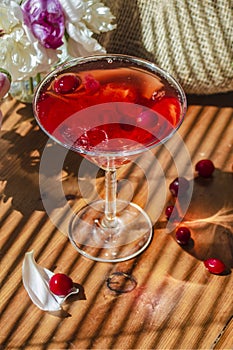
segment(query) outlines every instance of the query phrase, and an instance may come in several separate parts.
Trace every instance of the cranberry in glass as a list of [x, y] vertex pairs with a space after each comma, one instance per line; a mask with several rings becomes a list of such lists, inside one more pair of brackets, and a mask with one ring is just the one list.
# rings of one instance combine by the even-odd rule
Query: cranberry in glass
[[211, 176], [215, 169], [215, 167], [212, 161], [208, 159], [203, 159], [196, 163], [195, 169], [201, 177], [205, 177], [207, 178]]
[[158, 116], [154, 111], [150, 110], [145, 110], [140, 113], [136, 120], [137, 122], [137, 126], [138, 126], [143, 129], [145, 128], [150, 130], [158, 121]]
[[189, 184], [188, 180], [183, 177], [177, 177], [174, 181], [170, 183], [169, 188], [169, 189], [173, 196], [177, 197], [179, 190], [181, 194], [181, 195], [185, 193], [188, 189], [189, 188]]
[[80, 85], [80, 79], [75, 75], [71, 74], [68, 74], [64, 75], [55, 79], [54, 84], [54, 90], [58, 93], [62, 94], [71, 93], [76, 90], [79, 85]]
[[90, 74], [89, 74], [85, 76], [84, 81], [84, 86], [87, 92], [93, 94], [99, 90], [100, 89], [100, 85], [99, 81], [98, 81]]
[[220, 274], [224, 272], [226, 270], [226, 266], [225, 265], [220, 259], [214, 258], [209, 258], [204, 261], [204, 264], [207, 269], [210, 273], [216, 274]]
[[189, 242], [191, 235], [190, 231], [187, 227], [183, 226], [179, 227], [176, 231], [176, 239], [179, 244], [183, 245], [187, 245]]
[[108, 137], [105, 131], [100, 128], [96, 127], [91, 129], [86, 132], [87, 140], [90, 146], [94, 147], [99, 145], [103, 142], [108, 140]]
[[51, 292], [61, 297], [65, 297], [66, 296], [72, 291], [73, 287], [73, 282], [71, 278], [65, 274], [61, 273], [57, 273], [52, 276], [49, 282], [49, 287]]

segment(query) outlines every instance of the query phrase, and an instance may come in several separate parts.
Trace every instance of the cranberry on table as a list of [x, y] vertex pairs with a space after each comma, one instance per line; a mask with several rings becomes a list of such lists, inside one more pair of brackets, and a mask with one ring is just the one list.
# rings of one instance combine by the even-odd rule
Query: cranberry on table
[[178, 243], [182, 245], [186, 245], [188, 244], [191, 237], [191, 235], [190, 231], [187, 227], [183, 226], [179, 227], [176, 231], [176, 239]]
[[171, 205], [167, 206], [165, 210], [165, 214], [167, 219], [171, 219], [170, 218], [172, 215], [172, 219], [175, 220], [179, 218], [178, 212], [175, 206], [174, 205]]
[[208, 159], [203, 159], [196, 163], [195, 170], [198, 172], [199, 176], [208, 178], [209, 177], [211, 176], [215, 169], [215, 167], [212, 161]]
[[174, 209], [174, 206], [172, 205], [170, 205], [166, 207], [165, 214], [167, 218], [168, 219], [169, 219]]
[[209, 258], [204, 261], [204, 264], [207, 269], [210, 273], [216, 274], [220, 274], [224, 272], [226, 270], [226, 266], [225, 265], [220, 259], [214, 258]]
[[76, 75], [72, 74], [67, 74], [56, 78], [54, 82], [54, 90], [58, 93], [62, 94], [71, 93], [75, 91], [80, 84], [81, 82], [79, 78]]
[[169, 188], [169, 189], [173, 196], [177, 197], [178, 196], [178, 192], [180, 191], [181, 195], [185, 193], [188, 189], [189, 188], [189, 184], [188, 180], [183, 177], [177, 177], [175, 180], [170, 183]]
[[73, 288], [73, 282], [71, 278], [65, 274], [61, 273], [57, 273], [52, 276], [49, 282], [49, 287], [51, 292], [61, 297], [67, 296], [72, 290]]

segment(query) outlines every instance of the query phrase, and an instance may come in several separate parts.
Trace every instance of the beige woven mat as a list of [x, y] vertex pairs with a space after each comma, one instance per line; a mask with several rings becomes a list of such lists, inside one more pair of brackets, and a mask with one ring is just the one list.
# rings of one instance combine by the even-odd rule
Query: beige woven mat
[[121, 53], [133, 55], [151, 60], [177, 78], [183, 87], [186, 93], [203, 94], [210, 94], [229, 91], [233, 91], [233, 0], [130, 0], [106, 0], [105, 3], [109, 6], [116, 17], [117, 29], [100, 37], [100, 41], [110, 53]]

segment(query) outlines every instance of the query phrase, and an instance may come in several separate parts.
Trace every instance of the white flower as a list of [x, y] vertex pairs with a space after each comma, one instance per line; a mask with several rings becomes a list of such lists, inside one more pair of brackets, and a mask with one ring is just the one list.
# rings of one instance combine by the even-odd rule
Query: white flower
[[23, 78], [25, 74], [30, 67], [31, 57], [31, 53], [32, 49], [23, 29], [20, 20], [16, 17], [17, 11], [20, 15], [21, 8], [15, 3], [10, 1], [8, 5], [5, 1], [0, 7], [0, 27], [3, 31], [3, 35], [1, 36], [0, 55], [0, 66], [10, 72], [13, 80], [16, 80], [22, 77]]
[[86, 9], [85, 14], [83, 18], [88, 28], [92, 30], [93, 32], [98, 34], [101, 32], [105, 32], [110, 31], [116, 28], [116, 26], [111, 23], [115, 18], [112, 14], [109, 8], [107, 7], [102, 3], [97, 0], [85, 0], [86, 5]]
[[93, 0], [60, 0], [60, 3], [64, 11], [65, 19], [65, 26], [67, 33], [69, 36], [68, 41], [67, 48], [69, 55], [74, 57], [81, 56], [86, 56], [90, 54], [103, 53], [106, 51], [93, 37], [93, 32], [98, 33], [101, 31], [106, 31], [114, 29], [116, 25], [111, 25], [111, 22], [114, 18], [111, 13], [109, 9], [102, 4], [97, 1]]

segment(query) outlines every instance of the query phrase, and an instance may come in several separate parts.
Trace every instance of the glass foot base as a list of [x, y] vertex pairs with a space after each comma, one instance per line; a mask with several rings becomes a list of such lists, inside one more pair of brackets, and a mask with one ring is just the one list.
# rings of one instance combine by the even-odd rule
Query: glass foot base
[[69, 239], [79, 253], [92, 260], [103, 262], [118, 262], [130, 259], [141, 253], [148, 245], [152, 237], [152, 225], [148, 216], [138, 205], [117, 199], [117, 218], [114, 227], [107, 227], [103, 223], [105, 202], [101, 200], [89, 204], [74, 215], [71, 221], [69, 229]]

